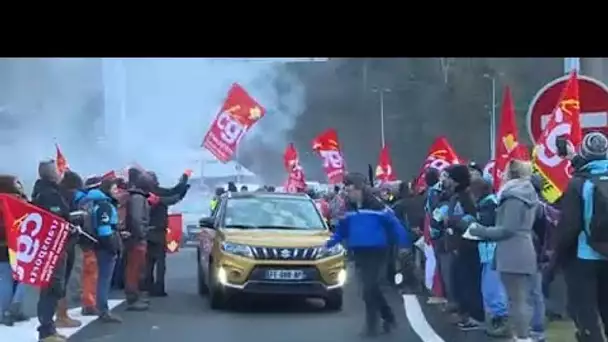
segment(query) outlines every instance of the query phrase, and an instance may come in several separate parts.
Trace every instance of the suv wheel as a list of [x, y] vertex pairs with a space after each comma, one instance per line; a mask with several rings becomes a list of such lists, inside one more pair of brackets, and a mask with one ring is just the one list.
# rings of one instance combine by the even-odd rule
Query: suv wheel
[[209, 294], [209, 305], [212, 310], [221, 310], [227, 308], [228, 300], [225, 295], [219, 287], [217, 283], [215, 268], [211, 264], [209, 267], [210, 274], [210, 278], [209, 285], [210, 283]]
[[208, 294], [209, 290], [206, 283], [204, 273], [200, 264], [200, 257], [197, 261], [197, 280], [198, 292], [200, 296], [204, 296], [204, 295]]
[[325, 299], [325, 310], [330, 311], [341, 311], [343, 306], [343, 295], [341, 291], [337, 291], [333, 293], [330, 293]]

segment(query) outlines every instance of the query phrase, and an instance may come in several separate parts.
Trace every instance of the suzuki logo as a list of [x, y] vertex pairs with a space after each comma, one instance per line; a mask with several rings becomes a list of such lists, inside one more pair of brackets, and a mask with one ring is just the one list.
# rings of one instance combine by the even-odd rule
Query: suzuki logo
[[285, 259], [290, 258], [291, 256], [291, 252], [289, 250], [285, 249], [284, 249], [280, 251], [280, 256]]

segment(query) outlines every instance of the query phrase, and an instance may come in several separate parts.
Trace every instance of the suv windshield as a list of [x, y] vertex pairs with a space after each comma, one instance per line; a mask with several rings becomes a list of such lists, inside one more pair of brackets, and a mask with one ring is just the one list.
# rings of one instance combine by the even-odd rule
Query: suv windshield
[[271, 196], [266, 197], [262, 196], [256, 196], [252, 197], [232, 198], [227, 199], [223, 217], [223, 226], [227, 228], [255, 229], [259, 228], [276, 229], [287, 229], [320, 230], [325, 229], [324, 223], [313, 202], [307, 198]]

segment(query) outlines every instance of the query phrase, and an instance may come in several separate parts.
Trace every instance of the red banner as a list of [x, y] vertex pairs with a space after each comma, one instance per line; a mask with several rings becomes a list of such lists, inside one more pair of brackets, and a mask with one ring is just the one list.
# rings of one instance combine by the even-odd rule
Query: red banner
[[220, 161], [225, 163], [231, 160], [241, 139], [254, 124], [265, 115], [266, 110], [251, 97], [240, 84], [234, 83], [230, 89], [222, 107], [204, 138], [202, 145], [208, 150]]
[[7, 242], [9, 249], [9, 258], [15, 279], [26, 284], [41, 288], [48, 286], [58, 261], [65, 247], [69, 233], [69, 223], [54, 214], [30, 204], [10, 194], [0, 194], [0, 208], [3, 218], [7, 236]]
[[375, 175], [376, 179], [382, 183], [387, 182], [394, 181], [396, 180], [396, 176], [393, 170], [392, 161], [389, 150], [388, 145], [385, 145], [380, 152], [378, 164], [376, 168]]
[[305, 190], [307, 186], [305, 182], [305, 178], [303, 169], [299, 163], [298, 153], [292, 142], [287, 147], [284, 153], [283, 160], [284, 158], [284, 165], [288, 174], [288, 178], [286, 182], [284, 187], [286, 192], [294, 193]]
[[534, 166], [536, 171], [544, 178], [546, 182], [543, 188], [542, 193], [546, 200], [553, 204], [560, 197], [567, 186], [571, 177], [571, 168], [569, 160], [563, 158], [558, 155], [556, 140], [559, 137], [564, 137], [574, 146], [578, 146], [582, 139], [582, 134], [580, 122], [580, 106], [577, 75], [574, 71], [565, 86], [551, 118], [537, 143], [534, 152]]
[[328, 183], [333, 184], [342, 183], [345, 171], [344, 159], [340, 149], [337, 133], [334, 129], [327, 129], [327, 130], [318, 135], [312, 142], [312, 149], [316, 152], [323, 158], [323, 167], [328, 179]]
[[441, 171], [451, 165], [460, 163], [460, 160], [445, 136], [441, 136], [434, 141], [429, 150], [428, 155], [424, 162], [416, 181], [415, 188], [418, 193], [426, 188], [424, 176], [425, 171], [429, 168], [434, 168]]
[[503, 176], [503, 173], [508, 163], [512, 158], [519, 145], [518, 132], [517, 128], [515, 111], [510, 89], [507, 87], [505, 89], [501, 111], [501, 115], [495, 149], [496, 153], [496, 160], [492, 172], [493, 186], [496, 191], [500, 188]]
[[166, 243], [167, 241], [166, 250], [169, 253], [174, 253], [178, 252], [182, 239], [183, 233], [182, 228], [183, 222], [183, 218], [181, 213], [176, 214], [170, 214], [168, 218], [168, 225], [166, 233]]

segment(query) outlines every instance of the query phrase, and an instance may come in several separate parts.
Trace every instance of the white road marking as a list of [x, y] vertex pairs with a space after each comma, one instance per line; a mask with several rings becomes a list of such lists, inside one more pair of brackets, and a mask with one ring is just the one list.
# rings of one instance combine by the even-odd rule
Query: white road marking
[[403, 295], [404, 308], [410, 325], [423, 342], [445, 342], [434, 330], [427, 321], [417, 298], [415, 295]]
[[[11, 327], [0, 325], [0, 336], [8, 336], [12, 342], [38, 342], [38, 335], [37, 328], [39, 323], [37, 318], [33, 317], [27, 322], [16, 323], [15, 326]], [[68, 337], [72, 336], [85, 327], [95, 321], [97, 317], [93, 316], [82, 316], [80, 307], [68, 310], [70, 317], [81, 321], [82, 325], [78, 328], [58, 329], [59, 333]], [[121, 304], [125, 300], [109, 300], [108, 304], [111, 310]]]
[[[586, 112], [580, 114], [581, 122], [581, 128], [602, 128], [608, 126], [608, 112]], [[546, 114], [541, 116], [541, 129], [545, 130], [544, 129], [548, 123], [552, 115], [553, 114]]]

